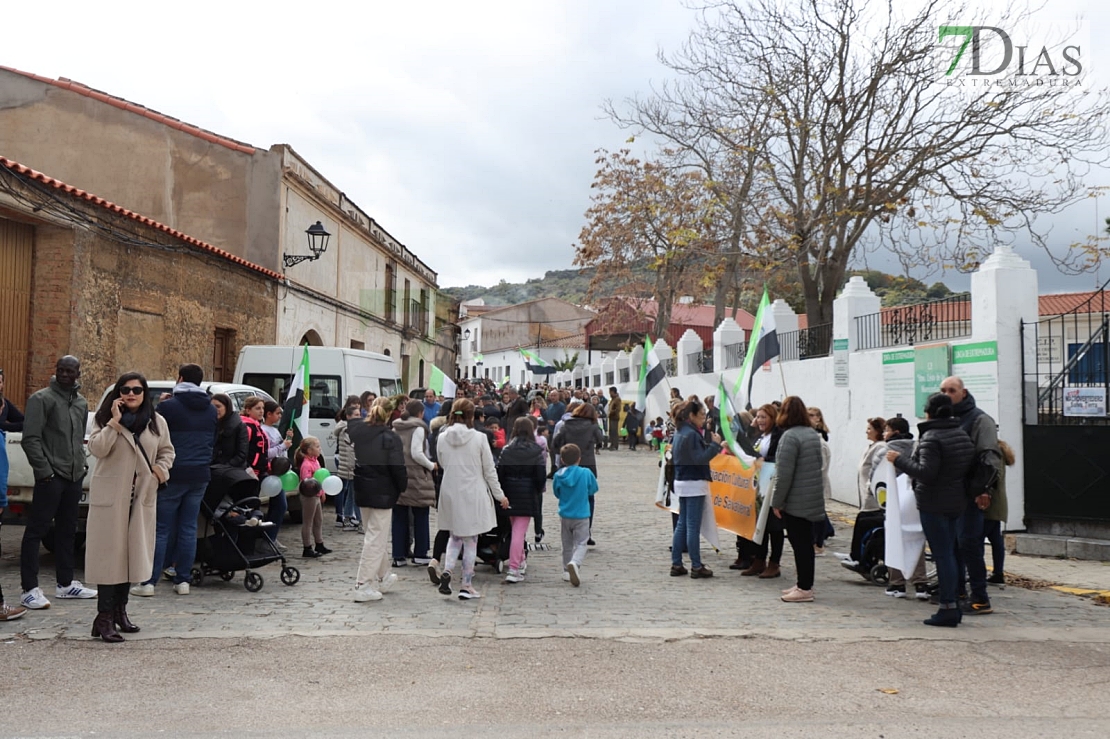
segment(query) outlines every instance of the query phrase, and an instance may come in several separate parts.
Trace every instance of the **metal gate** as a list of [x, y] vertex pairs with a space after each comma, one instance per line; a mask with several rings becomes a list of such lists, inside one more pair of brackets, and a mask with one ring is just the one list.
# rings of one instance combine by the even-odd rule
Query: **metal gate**
[[1107, 414], [1107, 403], [1110, 398], [1110, 298], [1105, 285], [1067, 312], [1022, 324], [1023, 356], [1023, 436], [1025, 452], [1025, 519], [1030, 532], [1065, 520], [1110, 525], [1110, 418]]
[[4, 369], [5, 383], [4, 395], [20, 406], [25, 403], [28, 368], [33, 239], [34, 230], [32, 226], [0, 218], [0, 369]]

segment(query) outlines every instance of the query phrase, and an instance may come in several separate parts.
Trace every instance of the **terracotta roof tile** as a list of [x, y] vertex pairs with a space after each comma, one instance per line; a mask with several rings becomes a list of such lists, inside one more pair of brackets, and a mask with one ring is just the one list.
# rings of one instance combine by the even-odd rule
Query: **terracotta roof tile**
[[1073, 312], [1082, 313], [1095, 313], [1110, 312], [1110, 296], [1101, 291], [1084, 291], [1084, 292], [1052, 294], [1039, 296], [1039, 315], [1044, 316], [1059, 315]]
[[4, 157], [0, 156], [0, 165], [19, 174], [29, 177], [72, 196], [85, 200], [108, 210], [156, 229], [209, 253], [277, 280], [284, 280], [284, 276], [274, 271], [256, 264], [191, 236], [80, 189], [69, 185]]
[[242, 153], [253, 154], [257, 151], [255, 147], [192, 125], [119, 97], [113, 96], [80, 83], [66, 78], [53, 79], [6, 66], [0, 65], [0, 69], [88, 97], [118, 108], [144, 117], [201, 139]]

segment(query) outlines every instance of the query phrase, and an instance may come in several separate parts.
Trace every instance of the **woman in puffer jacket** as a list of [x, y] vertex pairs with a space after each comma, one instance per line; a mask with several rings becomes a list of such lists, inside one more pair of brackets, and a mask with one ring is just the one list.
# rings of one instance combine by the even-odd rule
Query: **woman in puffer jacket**
[[511, 526], [511, 539], [509, 547], [509, 572], [505, 580], [509, 583], [518, 583], [524, 581], [525, 543], [529, 522], [540, 509], [546, 478], [546, 466], [543, 449], [536, 441], [534, 420], [530, 417], [521, 417], [515, 421], [510, 441], [502, 450], [497, 467], [500, 484], [510, 503], [509, 514]]
[[398, 500], [392, 511], [392, 541], [394, 566], [405, 566], [409, 550], [411, 516], [412, 554], [414, 565], [429, 565], [429, 521], [430, 509], [435, 503], [435, 490], [434, 473], [436, 465], [428, 456], [428, 431], [423, 419], [424, 403], [413, 398], [406, 404], [404, 414], [392, 423], [393, 430], [401, 437], [408, 478], [408, 487]]
[[[581, 452], [580, 466], [588, 469], [598, 478], [595, 449], [605, 442], [598, 421], [596, 410], [592, 404], [581, 403], [573, 408], [571, 417], [561, 424], [551, 441], [557, 455], [561, 447], [567, 444], [575, 444]], [[587, 544], [593, 546], [592, 528], [595, 508], [594, 497], [590, 496], [590, 537]]]
[[819, 434], [810, 424], [806, 406], [797, 396], [788, 396], [783, 402], [775, 424], [783, 430], [776, 453], [776, 478], [771, 501], [773, 514], [782, 521], [793, 550], [797, 575], [796, 585], [782, 594], [781, 599], [785, 602], [812, 602], [815, 565], [813, 542], [813, 524], [824, 519], [826, 512], [822, 469], [823, 465], [822, 440]]
[[925, 625], [954, 627], [963, 619], [957, 601], [957, 565], [955, 553], [959, 519], [967, 506], [966, 477], [971, 467], [975, 452], [974, 444], [954, 416], [951, 398], [941, 392], [928, 397], [924, 411], [927, 420], [918, 425], [919, 440], [911, 456], [891, 450], [885, 456], [897, 469], [912, 478], [914, 491], [923, 529], [936, 565], [938, 579], [940, 610], [924, 621]]

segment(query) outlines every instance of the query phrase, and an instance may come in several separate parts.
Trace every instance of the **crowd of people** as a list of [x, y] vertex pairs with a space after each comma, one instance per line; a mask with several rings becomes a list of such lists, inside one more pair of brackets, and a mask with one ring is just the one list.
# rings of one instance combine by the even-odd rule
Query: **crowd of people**
[[[354, 577], [353, 600], [377, 601], [397, 583], [394, 567], [424, 566], [439, 593], [469, 600], [481, 597], [472, 580], [483, 537], [494, 537], [488, 548], [507, 565], [506, 583], [526, 581], [528, 522], [536, 545], [545, 538], [543, 510], [548, 484], [557, 499], [564, 579], [577, 587], [593, 533], [599, 452], [619, 449], [622, 436], [634, 451], [645, 432], [653, 447], [670, 441], [671, 490], [678, 500], [671, 545], [671, 576], [713, 577], [699, 553], [714, 456], [726, 453], [714, 398], [683, 397], [673, 389], [669, 412], [644, 426], [643, 413], [616, 391], [533, 386], [496, 388], [490, 380], [460, 380], [455, 398], [441, 398], [429, 389], [423, 398], [349, 396], [336, 418], [336, 529], [364, 533], [362, 553]], [[3, 605], [3, 621], [51, 606], [38, 582], [38, 546], [51, 525], [55, 530], [56, 598], [97, 598], [92, 635], [110, 643], [140, 629], [127, 615], [128, 596], [150, 597], [163, 577], [179, 595], [188, 595], [197, 551], [197, 518], [207, 491], [229, 489], [228, 481], [294, 474], [301, 512], [302, 557], [316, 560], [333, 552], [324, 542], [321, 440], [308, 436], [296, 442], [281, 405], [260, 397], [247, 398], [237, 414], [229, 397], [202, 390], [203, 370], [196, 364], [181, 365], [176, 386], [155, 405], [145, 378], [134, 371], [121, 375], [96, 411], [87, 448], [97, 460], [90, 482], [85, 576], [96, 589], [75, 580], [73, 544], [85, 467], [83, 447], [87, 403], [79, 392], [80, 362], [69, 355], [58, 360], [50, 386], [30, 396], [25, 416], [0, 394], [0, 422], [5, 430], [23, 430], [23, 446], [35, 473], [33, 510], [22, 541], [20, 605]], [[949, 377], [928, 400], [916, 443], [904, 418], [867, 420], [867, 447], [859, 469], [861, 512], [845, 567], [862, 570], [861, 532], [883, 521], [872, 478], [883, 458], [910, 477], [938, 578], [931, 596], [923, 563], [908, 577], [917, 597], [933, 597], [941, 608], [926, 624], [955, 627], [965, 613], [991, 613], [982, 539], [997, 541], [1006, 512], [1002, 480], [980, 483], [976, 471], [986, 466], [1002, 477], [1013, 456], [958, 377]], [[737, 538], [738, 557], [730, 568], [760, 579], [780, 578], [785, 540], [792, 546], [797, 581], [780, 595], [785, 603], [814, 601], [815, 562], [832, 530], [824, 502], [830, 497], [828, 427], [820, 410], [793, 396], [736, 415], [729, 429], [748, 436], [759, 459], [774, 466], [773, 482], [760, 494], [773, 513], [759, 542]], [[228, 498], [207, 513], [259, 531], [277, 551], [286, 549], [278, 539], [288, 506], [285, 486], [272, 486], [266, 514]], [[906, 597], [906, 574], [892, 570], [888, 594]], [[1002, 578], [1002, 547], [998, 544], [993, 578]], [[438, 509], [436, 537], [430, 531], [430, 508]]]
[[[987, 582], [1004, 583], [1004, 545], [1001, 528], [1008, 515], [1005, 492], [1005, 467], [1014, 463], [1013, 451], [998, 438], [996, 422], [979, 407], [959, 376], [946, 377], [938, 391], [927, 398], [916, 441], [904, 417], [867, 419], [867, 446], [859, 465], [858, 482], [860, 507], [849, 552], [840, 555], [844, 567], [868, 576], [873, 563], [865, 561], [863, 537], [885, 526], [885, 501], [876, 496], [876, 472], [884, 459], [909, 478], [937, 577], [934, 585], [927, 578], [925, 551], [920, 551], [915, 569], [908, 574], [890, 566], [886, 595], [907, 598], [907, 575], [915, 597], [936, 603], [940, 609], [923, 623], [934, 626], [957, 627], [964, 614], [980, 615], [992, 613]], [[753, 415], [742, 411], [731, 425], [737, 434], [747, 434], [761, 463], [775, 464], [768, 488], [760, 491], [762, 505], [770, 505], [772, 513], [759, 542], [737, 537], [738, 557], [729, 568], [763, 579], [780, 577], [784, 540], [789, 539], [793, 552], [797, 581], [780, 595], [784, 602], [813, 602], [815, 558], [824, 555], [825, 539], [833, 533], [824, 502], [830, 497], [828, 428], [820, 408], [806, 406], [797, 396], [759, 407]], [[701, 561], [699, 544], [703, 513], [709, 493], [710, 463], [716, 455], [728, 452], [709, 420], [714, 417], [710, 402], [693, 397], [672, 401], [670, 414], [676, 430], [671, 438], [672, 492], [679, 499], [671, 547], [671, 575], [706, 579], [714, 574]], [[993, 572], [987, 577], [984, 538], [992, 542]], [[683, 556], [689, 556], [690, 568], [684, 567]]]

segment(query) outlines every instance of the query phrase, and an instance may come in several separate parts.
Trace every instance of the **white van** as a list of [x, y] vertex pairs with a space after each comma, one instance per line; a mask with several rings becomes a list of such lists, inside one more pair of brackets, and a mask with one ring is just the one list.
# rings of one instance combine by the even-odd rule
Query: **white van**
[[[310, 403], [309, 433], [321, 440], [325, 459], [330, 469], [335, 470], [336, 441], [331, 435], [343, 403], [348, 395], [358, 395], [368, 390], [380, 396], [396, 395], [403, 391], [396, 362], [387, 355], [355, 349], [311, 346], [309, 350], [309, 367]], [[281, 402], [286, 399], [289, 385], [303, 358], [303, 346], [245, 346], [240, 350], [233, 381], [260, 388]]]

